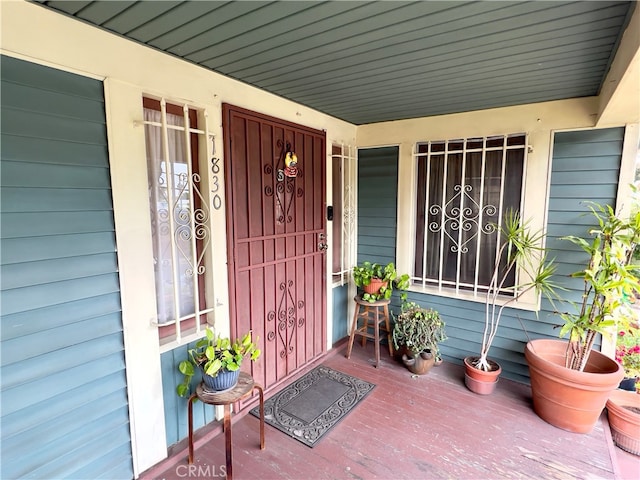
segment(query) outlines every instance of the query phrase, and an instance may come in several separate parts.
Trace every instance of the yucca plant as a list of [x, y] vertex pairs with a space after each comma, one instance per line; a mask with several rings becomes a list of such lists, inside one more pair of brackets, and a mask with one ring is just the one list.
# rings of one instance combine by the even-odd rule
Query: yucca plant
[[[556, 269], [553, 260], [547, 260], [545, 250], [542, 244], [545, 233], [541, 230], [532, 233], [528, 222], [522, 222], [519, 213], [510, 209], [505, 213], [502, 224], [499, 228], [499, 237], [500, 245], [493, 267], [491, 279], [486, 293], [485, 310], [485, 321], [480, 356], [471, 364], [477, 369], [488, 371], [492, 368], [488, 360], [488, 354], [499, 327], [500, 321], [505, 308], [517, 301], [529, 291], [534, 290], [538, 294], [542, 294], [553, 302], [557, 297], [556, 290], [561, 288], [553, 282], [552, 277]], [[509, 286], [508, 280], [514, 276], [521, 281]]]

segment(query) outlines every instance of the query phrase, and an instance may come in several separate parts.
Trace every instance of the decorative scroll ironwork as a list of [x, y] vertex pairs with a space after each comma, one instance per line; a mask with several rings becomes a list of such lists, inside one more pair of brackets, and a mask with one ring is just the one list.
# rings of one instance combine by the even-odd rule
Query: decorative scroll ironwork
[[267, 320], [272, 329], [267, 334], [267, 340], [272, 342], [279, 338], [282, 346], [278, 356], [284, 358], [294, 352], [294, 340], [296, 331], [305, 325], [305, 320], [303, 316], [298, 317], [296, 311], [296, 306], [298, 311], [302, 312], [304, 308], [304, 301], [300, 300], [296, 302], [293, 297], [292, 289], [294, 282], [290, 280], [287, 282], [280, 282], [279, 289], [282, 293], [278, 304], [278, 308], [277, 312], [272, 310], [267, 315]]
[[[453, 188], [456, 193], [443, 205], [430, 205], [429, 214], [439, 216], [441, 223], [437, 221], [430, 222], [428, 227], [431, 232], [436, 233], [443, 231], [452, 242], [451, 251], [455, 253], [468, 253], [467, 244], [481, 233], [486, 234], [493, 234], [496, 229], [495, 224], [491, 222], [480, 224], [481, 218], [495, 216], [498, 207], [490, 204], [481, 207], [470, 194], [473, 190], [472, 185], [455, 185]], [[452, 232], [471, 232], [464, 241], [458, 243], [457, 234], [454, 239]]]
[[356, 225], [357, 217], [356, 202], [356, 198], [354, 186], [350, 184], [345, 184], [344, 190], [343, 211], [343, 225], [344, 237], [346, 240], [343, 246], [343, 264], [349, 268], [355, 261]]
[[304, 194], [304, 189], [295, 185], [296, 178], [303, 178], [303, 168], [297, 167], [297, 177], [289, 177], [284, 174], [286, 152], [291, 151], [291, 143], [278, 140], [276, 144], [281, 150], [279, 155], [275, 158], [273, 164], [265, 164], [263, 168], [264, 175], [270, 178], [271, 182], [266, 184], [264, 188], [264, 194], [269, 197], [274, 197], [276, 214], [275, 215], [276, 221], [280, 224], [289, 223], [293, 222], [293, 216], [291, 213], [295, 198], [301, 198]]

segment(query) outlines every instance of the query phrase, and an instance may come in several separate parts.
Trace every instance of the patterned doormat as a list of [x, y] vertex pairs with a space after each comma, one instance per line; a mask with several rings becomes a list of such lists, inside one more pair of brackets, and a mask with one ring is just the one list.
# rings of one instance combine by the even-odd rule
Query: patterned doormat
[[[324, 366], [318, 366], [265, 401], [265, 422], [310, 447], [314, 447], [324, 435], [350, 412], [363, 399], [372, 391], [376, 385]], [[259, 405], [249, 412], [259, 418]]]

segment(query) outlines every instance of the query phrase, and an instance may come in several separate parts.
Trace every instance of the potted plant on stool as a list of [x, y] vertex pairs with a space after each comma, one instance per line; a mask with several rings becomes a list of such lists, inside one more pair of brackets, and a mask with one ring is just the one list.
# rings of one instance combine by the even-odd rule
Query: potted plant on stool
[[195, 368], [200, 368], [204, 383], [207, 390], [218, 393], [232, 388], [237, 384], [241, 365], [245, 357], [249, 357], [250, 361], [255, 361], [262, 354], [252, 339], [250, 332], [235, 340], [215, 334], [213, 330], [207, 327], [205, 337], [196, 342], [195, 347], [188, 350], [188, 359], [180, 362], [177, 369], [183, 374], [183, 382], [176, 387], [177, 394], [183, 397], [187, 395], [192, 378], [195, 373]]
[[[495, 387], [502, 369], [498, 363], [488, 358], [489, 352], [497, 332], [504, 309], [532, 290], [543, 294], [550, 299], [554, 299], [556, 285], [550, 280], [556, 268], [552, 261], [547, 261], [544, 249], [541, 244], [544, 236], [542, 230], [532, 233], [527, 223], [522, 223], [519, 214], [512, 209], [505, 213], [499, 232], [499, 249], [494, 262], [491, 279], [486, 293], [485, 304], [485, 324], [479, 356], [469, 356], [464, 359], [465, 371], [465, 384], [472, 392], [480, 394], [491, 394]], [[513, 278], [522, 279], [516, 285]]]
[[[550, 339], [541, 339], [529, 341], [524, 352], [529, 365], [534, 411], [543, 419], [554, 426], [577, 433], [589, 433], [597, 421], [612, 391], [616, 389], [625, 373], [619, 363], [592, 348], [599, 334], [607, 335], [610, 329], [625, 330], [633, 320], [633, 315], [628, 304], [623, 299], [632, 295], [640, 286], [637, 274], [638, 266], [633, 264], [632, 257], [640, 238], [640, 211], [636, 207], [626, 220], [619, 218], [611, 207], [592, 203], [590, 208], [597, 222], [597, 227], [591, 230], [591, 241], [572, 236], [566, 238], [583, 249], [589, 258], [586, 268], [572, 275], [584, 279], [584, 288], [581, 305], [574, 305], [573, 311], [560, 314], [564, 321], [560, 336], [569, 335], [569, 342]], [[637, 204], [637, 191], [633, 188], [635, 206]]]
[[402, 361], [412, 373], [420, 375], [428, 373], [439, 355], [438, 348], [438, 342], [446, 340], [445, 325], [438, 312], [432, 309], [426, 309], [413, 302], [403, 304], [401, 313], [395, 319], [393, 330], [393, 339], [396, 349], [405, 348], [406, 352], [402, 354]]
[[[360, 265], [354, 267], [352, 272], [355, 285], [363, 290], [362, 299], [372, 303], [382, 299], [390, 299], [394, 289], [405, 290], [410, 286], [410, 278], [408, 274], [398, 275], [393, 262], [386, 265], [365, 261]], [[401, 298], [405, 299], [406, 295]]]

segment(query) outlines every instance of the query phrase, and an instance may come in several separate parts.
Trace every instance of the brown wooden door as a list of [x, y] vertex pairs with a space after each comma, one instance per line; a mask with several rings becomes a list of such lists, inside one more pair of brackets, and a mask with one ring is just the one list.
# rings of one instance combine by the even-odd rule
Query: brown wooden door
[[[326, 264], [323, 246], [326, 242], [325, 217], [325, 160], [326, 136], [323, 132], [229, 105], [223, 105], [223, 123], [225, 139], [225, 172], [227, 195], [230, 306], [232, 335], [241, 335], [250, 329], [258, 336], [263, 355], [256, 363], [244, 362], [243, 368], [267, 389], [276, 385], [325, 352], [326, 347]], [[293, 151], [299, 160], [295, 168], [285, 168], [286, 151]]]

